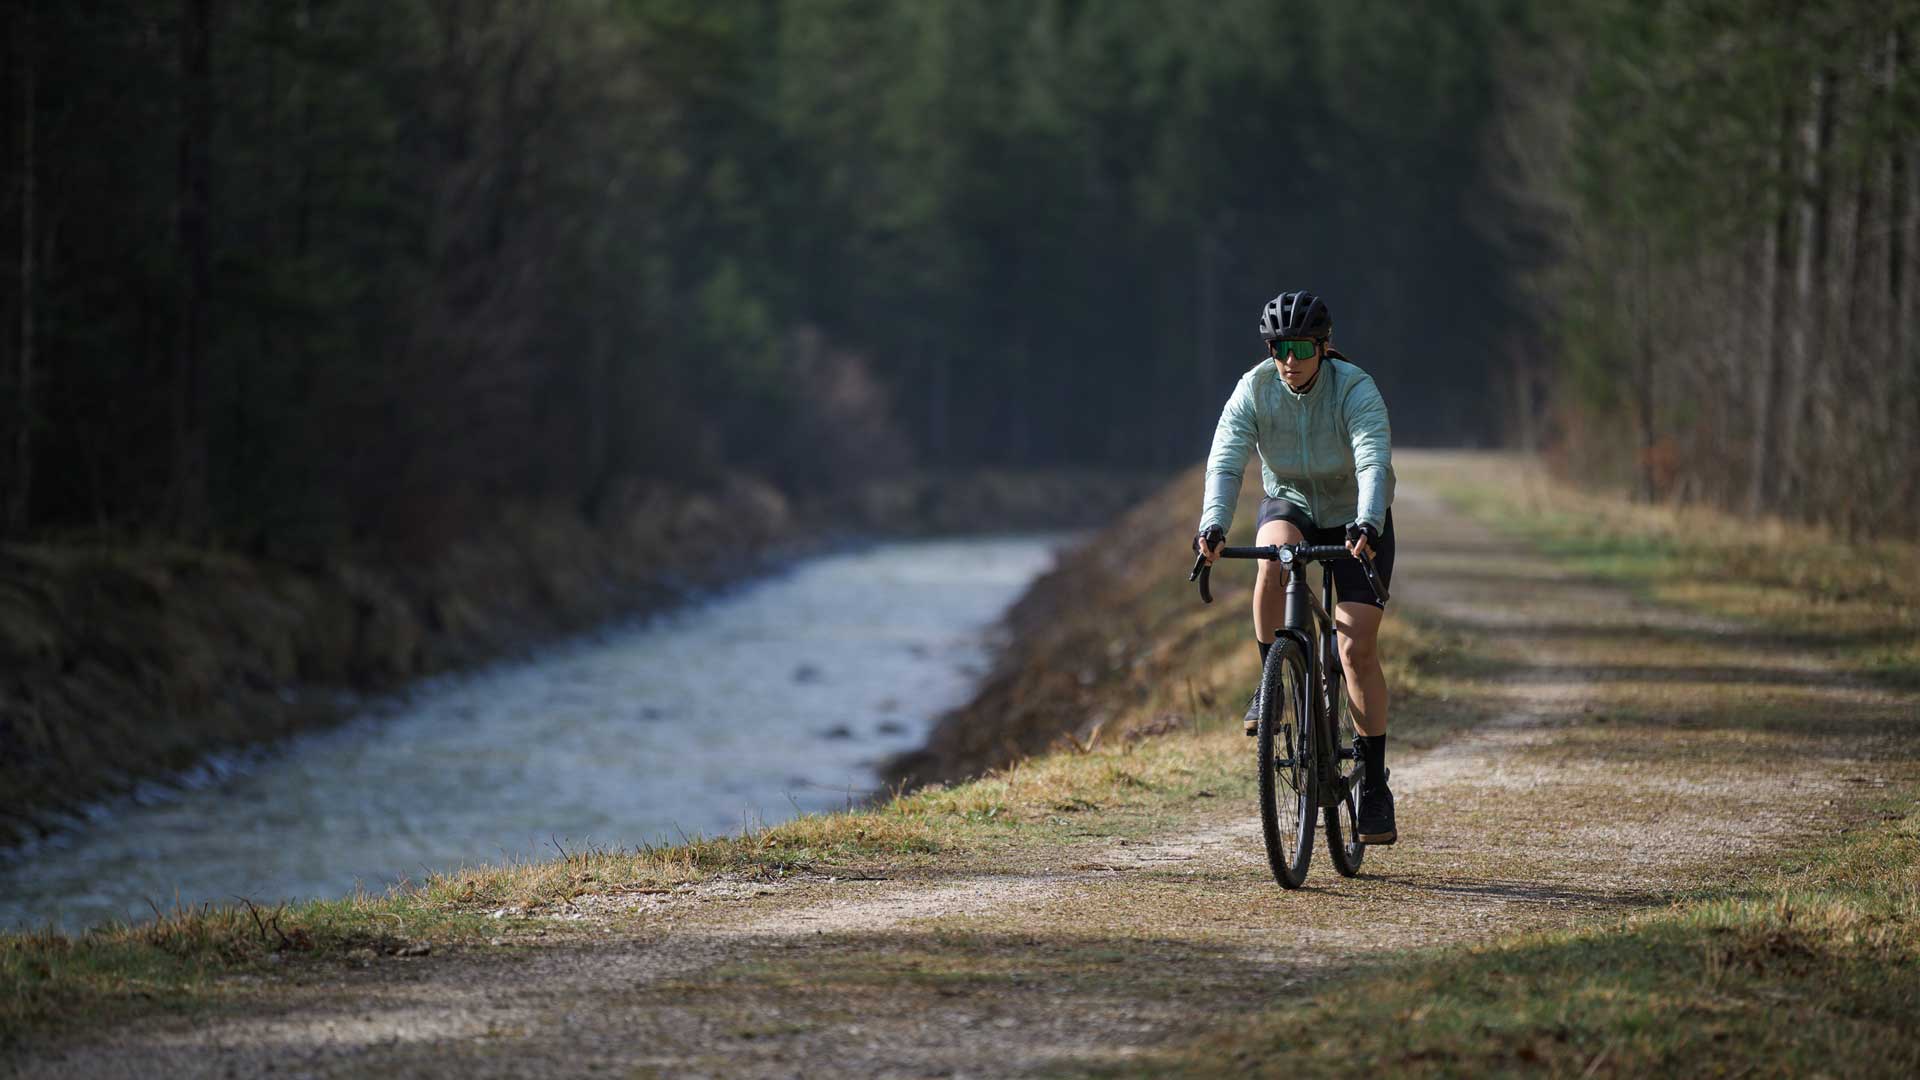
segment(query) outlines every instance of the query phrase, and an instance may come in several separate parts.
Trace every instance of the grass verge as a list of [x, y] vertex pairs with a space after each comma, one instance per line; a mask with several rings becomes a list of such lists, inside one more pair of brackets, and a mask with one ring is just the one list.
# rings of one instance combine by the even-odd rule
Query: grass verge
[[638, 894], [668, 894], [723, 875], [770, 882], [808, 874], [911, 874], [935, 864], [949, 868], [1085, 832], [1113, 835], [1148, 832], [1195, 799], [1243, 794], [1234, 745], [1208, 733], [1185, 732], [1166, 738], [1149, 754], [1130, 740], [1019, 765], [958, 787], [933, 787], [871, 809], [809, 816], [735, 836], [695, 840], [668, 847], [573, 852], [557, 859], [465, 868], [375, 894], [265, 909], [244, 903], [174, 910], [140, 922], [108, 925], [75, 935], [46, 931], [0, 935], [0, 1040], [105, 1021], [142, 1007], [187, 1008], [217, 1002], [223, 975], [265, 974], [518, 940], [566, 926], [552, 919], [588, 897], [617, 901]]
[[1505, 534], [1517, 534], [1541, 551], [1593, 577], [1631, 587], [1651, 599], [1739, 622], [1793, 643], [1846, 670], [1901, 687], [1920, 688], [1920, 546], [1904, 538], [1852, 542], [1817, 527], [1776, 520], [1755, 521], [1706, 508], [1643, 504], [1553, 481], [1540, 464], [1516, 456], [1423, 454], [1404, 473]]

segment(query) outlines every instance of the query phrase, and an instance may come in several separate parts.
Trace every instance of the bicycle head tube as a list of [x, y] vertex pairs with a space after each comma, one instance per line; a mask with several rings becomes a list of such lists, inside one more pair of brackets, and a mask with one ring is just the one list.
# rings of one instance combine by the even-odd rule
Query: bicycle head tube
[[1311, 629], [1312, 599], [1303, 572], [1305, 564], [1297, 559], [1291, 546], [1282, 546], [1279, 562], [1287, 575], [1285, 594], [1283, 625], [1290, 630], [1305, 633]]

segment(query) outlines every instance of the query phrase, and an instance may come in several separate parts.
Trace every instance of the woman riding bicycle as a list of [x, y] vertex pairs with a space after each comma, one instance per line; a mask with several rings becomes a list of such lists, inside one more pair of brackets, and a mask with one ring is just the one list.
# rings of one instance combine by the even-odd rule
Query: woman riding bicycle
[[[1193, 547], [1211, 563], [1223, 544], [1237, 502], [1249, 448], [1259, 450], [1265, 496], [1258, 515], [1256, 545], [1344, 543], [1353, 554], [1371, 554], [1383, 585], [1389, 587], [1395, 544], [1390, 506], [1394, 490], [1387, 409], [1371, 377], [1330, 347], [1332, 322], [1326, 304], [1311, 292], [1284, 292], [1266, 305], [1259, 326], [1271, 356], [1241, 377], [1221, 414], [1208, 459], [1203, 513]], [[1333, 565], [1338, 602], [1334, 613], [1363, 772], [1357, 815], [1359, 840], [1370, 845], [1392, 844], [1397, 837], [1385, 758], [1388, 693], [1376, 646], [1384, 608], [1357, 561], [1343, 560]], [[1263, 664], [1283, 620], [1286, 570], [1279, 562], [1259, 561], [1252, 606], [1255, 637]], [[1253, 736], [1257, 723], [1257, 690], [1245, 717], [1246, 733]]]

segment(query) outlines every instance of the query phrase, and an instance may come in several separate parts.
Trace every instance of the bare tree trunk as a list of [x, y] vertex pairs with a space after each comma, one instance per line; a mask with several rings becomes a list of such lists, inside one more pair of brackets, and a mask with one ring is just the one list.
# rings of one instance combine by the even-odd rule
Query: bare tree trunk
[[[1769, 508], [1768, 494], [1775, 488], [1774, 472], [1780, 467], [1777, 442], [1781, 404], [1784, 393], [1784, 352], [1790, 248], [1790, 202], [1782, 198], [1764, 241], [1764, 284], [1760, 300], [1763, 312], [1762, 323], [1767, 329], [1761, 353], [1763, 366], [1755, 385], [1756, 392], [1747, 498], [1747, 513], [1754, 516]], [[1790, 168], [1790, 141], [1794, 123], [1790, 110], [1783, 108], [1780, 120], [1781, 137], [1774, 154], [1774, 177], [1787, 175]]]
[[1210, 222], [1196, 235], [1196, 310], [1195, 375], [1192, 392], [1197, 396], [1194, 413], [1203, 423], [1215, 395], [1216, 373], [1219, 367], [1219, 359], [1214, 352], [1217, 340], [1217, 262], [1219, 242], [1216, 233], [1216, 225]]
[[[1901, 485], [1912, 486], [1915, 462], [1911, 446], [1912, 433], [1920, 426], [1920, 407], [1911, 401], [1920, 391], [1915, 358], [1910, 355], [1910, 321], [1913, 317], [1910, 260], [1914, 259], [1917, 236], [1915, 177], [1908, 147], [1896, 142], [1889, 147], [1885, 314], [1885, 350], [1881, 357], [1885, 392], [1875, 395], [1878, 426], [1886, 442], [1889, 460], [1880, 487], [1880, 510], [1904, 508], [1909, 525], [1914, 521], [1910, 494]], [[1891, 98], [1898, 92], [1901, 69], [1906, 60], [1906, 32], [1898, 26], [1890, 32], [1887, 48], [1886, 91]], [[1912, 410], [1905, 418], [1902, 410]]]
[[23, 536], [31, 527], [31, 503], [33, 472], [33, 434], [36, 421], [35, 379], [36, 219], [36, 68], [33, 0], [25, 0], [19, 12], [19, 25], [22, 170], [20, 214], [20, 308], [18, 363], [15, 384], [16, 408], [13, 457], [14, 475], [6, 512], [7, 532]]
[[1902, 213], [1895, 229], [1898, 271], [1894, 288], [1893, 365], [1900, 391], [1895, 396], [1901, 412], [1891, 429], [1903, 435], [1902, 466], [1898, 473], [1903, 482], [1899, 489], [1888, 494], [1911, 515], [1920, 493], [1920, 468], [1916, 468], [1911, 440], [1914, 432], [1920, 430], [1920, 352], [1911, 329], [1917, 314], [1916, 281], [1920, 279], [1920, 168], [1915, 167], [1915, 145], [1910, 141], [1896, 152], [1900, 161]]
[[[301, 101], [301, 122], [295, 220], [294, 251], [303, 260], [309, 250], [312, 227], [314, 172], [313, 142], [316, 125], [316, 96], [311, 85], [310, 64], [303, 63], [298, 67], [293, 89]], [[305, 0], [295, 18], [301, 39], [315, 32], [313, 0]]]
[[204, 412], [204, 389], [211, 287], [209, 162], [212, 106], [210, 51], [212, 0], [183, 0], [181, 33], [182, 123], [179, 151], [177, 222], [179, 253], [185, 278], [172, 384], [173, 428], [172, 526], [177, 536], [192, 537], [204, 532], [207, 518], [207, 437]]
[[[1906, 290], [1906, 264], [1913, 206], [1907, 190], [1910, 176], [1910, 166], [1903, 147], [1896, 144], [1889, 151], [1887, 278], [1888, 324], [1888, 360], [1895, 371], [1905, 362], [1908, 308]], [[1887, 84], [1888, 95], [1893, 95], [1904, 58], [1904, 33], [1898, 27], [1890, 33]]]
[[945, 342], [929, 343], [926, 355], [931, 356], [932, 370], [927, 389], [929, 396], [929, 423], [927, 433], [929, 456], [934, 464], [945, 465], [950, 459], [950, 416], [952, 357]]
[[1802, 130], [1803, 152], [1799, 206], [1801, 240], [1795, 275], [1797, 316], [1792, 323], [1794, 377], [1785, 381], [1786, 397], [1782, 414], [1781, 453], [1775, 490], [1776, 509], [1786, 507], [1806, 494], [1808, 475], [1801, 439], [1810, 405], [1810, 372], [1823, 345], [1826, 325], [1823, 300], [1815, 277], [1825, 268], [1827, 240], [1827, 198], [1824, 160], [1832, 126], [1831, 73], [1823, 69], [1814, 74], [1809, 93], [1811, 109]]
[[1654, 382], [1660, 369], [1655, 360], [1655, 344], [1650, 232], [1644, 230], [1639, 238], [1639, 262], [1640, 312], [1637, 320], [1636, 379], [1634, 398], [1640, 421], [1640, 446], [1638, 476], [1638, 490], [1642, 500], [1651, 503], [1658, 495], [1655, 473], [1655, 418], [1656, 398]]
[[1510, 373], [1514, 412], [1512, 421], [1520, 450], [1531, 459], [1541, 448], [1534, 403], [1534, 377], [1526, 339], [1518, 334], [1509, 334], [1506, 339], [1506, 349]]
[[[1830, 474], [1845, 500], [1836, 517], [1848, 537], [1861, 536], [1884, 513], [1886, 495], [1895, 478], [1891, 474], [1894, 440], [1882, 401], [1897, 392], [1897, 377], [1888, 348], [1885, 289], [1878, 278], [1888, 269], [1884, 250], [1893, 243], [1894, 220], [1884, 208], [1898, 203], [1892, 190], [1895, 155], [1889, 147], [1884, 164], [1877, 148], [1862, 156], [1858, 173], [1851, 231], [1853, 238], [1846, 299], [1848, 336], [1847, 367], [1840, 385], [1852, 389], [1844, 405], [1836, 401], [1832, 420], [1835, 444]], [[1876, 55], [1862, 66], [1869, 84], [1865, 95], [1871, 116], [1889, 108], [1895, 80], [1891, 48], [1864, 41], [1863, 52]]]
[[[1719, 329], [1714, 354], [1719, 362], [1710, 375], [1725, 395], [1716, 437], [1723, 469], [1718, 505], [1721, 510], [1738, 511], [1747, 495], [1749, 481], [1745, 472], [1751, 465], [1750, 447], [1753, 421], [1759, 401], [1759, 379], [1751, 376], [1767, 346], [1764, 299], [1766, 293], [1768, 256], [1764, 230], [1750, 237], [1728, 257], [1732, 265], [1715, 277], [1720, 283], [1715, 319]], [[1750, 203], [1756, 196], [1751, 184], [1744, 196]]]
[[613, 487], [615, 466], [612, 451], [612, 435], [616, 397], [605, 329], [596, 324], [589, 333], [587, 378], [588, 400], [582, 403], [586, 429], [583, 434], [582, 461], [587, 481], [581, 503], [584, 514], [599, 522], [605, 509], [607, 498]]
[[[256, 363], [235, 364], [230, 405], [231, 445], [224, 457], [227, 475], [220, 486], [247, 525], [251, 541], [259, 551], [267, 545], [267, 529], [256, 524], [270, 518], [269, 499], [275, 494], [264, 480], [268, 471], [263, 460], [272, 460], [267, 439], [261, 437], [254, 416]], [[262, 100], [263, 130], [260, 139], [267, 152], [256, 184], [266, 190], [273, 205], [282, 204], [282, 166], [286, 156], [280, 120], [281, 46], [276, 42], [262, 50]], [[281, 265], [285, 260], [285, 228], [280, 214], [271, 214], [263, 224], [262, 246], [268, 265]], [[260, 361], [277, 365], [282, 350], [280, 319], [257, 319]], [[276, 40], [285, 30], [279, 12], [268, 17]]]
[[1813, 415], [1819, 476], [1813, 490], [1821, 495], [1823, 519], [1847, 531], [1865, 501], [1871, 498], [1872, 471], [1858, 453], [1869, 426], [1857, 416], [1851, 424], [1842, 419], [1841, 386], [1863, 388], [1871, 383], [1871, 366], [1864, 361], [1873, 346], [1861, 319], [1870, 242], [1864, 228], [1872, 209], [1871, 169], [1861, 166], [1843, 212], [1838, 215], [1838, 228], [1828, 270], [1830, 301], [1827, 310], [1841, 316], [1842, 325], [1832, 329], [1825, 362], [1817, 366]]
[[1746, 412], [1746, 381], [1739, 377], [1739, 365], [1745, 352], [1747, 321], [1732, 316], [1740, 297], [1752, 294], [1752, 274], [1743, 279], [1741, 268], [1751, 265], [1746, 244], [1727, 253], [1698, 256], [1693, 275], [1706, 302], [1695, 309], [1701, 353], [1693, 368], [1696, 382], [1689, 392], [1707, 414], [1695, 427], [1691, 447], [1681, 458], [1689, 472], [1696, 476], [1707, 499], [1718, 508], [1728, 509], [1739, 496], [1741, 418]]

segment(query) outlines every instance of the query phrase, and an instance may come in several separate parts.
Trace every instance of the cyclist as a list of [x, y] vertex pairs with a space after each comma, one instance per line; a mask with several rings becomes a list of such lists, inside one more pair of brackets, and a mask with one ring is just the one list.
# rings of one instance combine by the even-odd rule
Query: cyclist
[[[1249, 448], [1259, 451], [1264, 492], [1257, 523], [1257, 546], [1287, 543], [1345, 544], [1351, 552], [1371, 554], [1381, 581], [1389, 587], [1395, 544], [1390, 506], [1395, 487], [1387, 410], [1371, 377], [1331, 347], [1332, 322], [1325, 302], [1311, 292], [1293, 291], [1277, 295], [1262, 311], [1259, 328], [1270, 355], [1240, 379], [1221, 414], [1208, 458], [1203, 511], [1193, 548], [1213, 562], [1231, 524]], [[1391, 844], [1398, 838], [1385, 760], [1388, 695], [1376, 645], [1384, 609], [1357, 561], [1343, 560], [1332, 564], [1339, 601], [1333, 613], [1364, 772], [1358, 802], [1358, 839], [1369, 844]], [[1285, 569], [1276, 561], [1259, 561], [1252, 605], [1255, 636], [1263, 664], [1284, 618]], [[1257, 689], [1243, 720], [1248, 736], [1257, 729]]]

